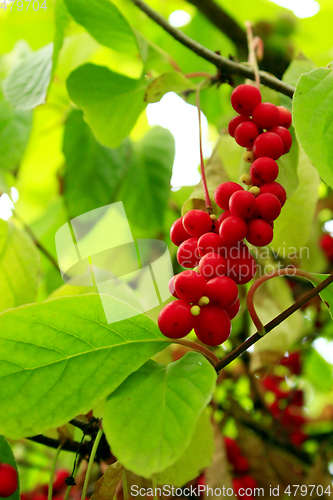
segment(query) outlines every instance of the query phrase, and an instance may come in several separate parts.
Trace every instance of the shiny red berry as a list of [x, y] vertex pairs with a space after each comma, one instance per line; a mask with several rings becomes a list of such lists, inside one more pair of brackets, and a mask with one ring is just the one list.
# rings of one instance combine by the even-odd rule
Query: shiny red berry
[[290, 133], [286, 128], [280, 126], [276, 126], [272, 128], [271, 127], [270, 132], [277, 134], [281, 139], [284, 145], [284, 151], [283, 155], [289, 152], [292, 144], [292, 137]]
[[252, 148], [255, 140], [258, 136], [260, 132], [258, 128], [254, 123], [249, 121], [245, 121], [238, 126], [235, 131], [234, 136], [237, 143], [239, 146], [247, 148]]
[[182, 267], [188, 268], [192, 268], [197, 266], [199, 262], [200, 257], [197, 246], [198, 238], [190, 238], [182, 243], [179, 247], [177, 253], [177, 259], [179, 263]]
[[260, 187], [261, 194], [268, 193], [275, 195], [279, 200], [281, 204], [281, 207], [283, 207], [286, 201], [286, 192], [282, 185], [277, 182], [269, 182], [271, 183], [267, 183]]
[[257, 105], [261, 103], [261, 95], [259, 90], [253, 85], [241, 84], [234, 89], [231, 95], [231, 103], [233, 108], [241, 115], [250, 116]]
[[250, 174], [254, 185], [259, 186], [259, 187], [265, 183], [269, 182], [273, 182], [278, 176], [279, 172], [279, 168], [277, 163], [272, 158], [266, 157], [262, 157], [255, 160], [251, 166], [250, 170]]
[[177, 275], [175, 281], [175, 290], [179, 298], [186, 301], [190, 303], [197, 302], [202, 296], [206, 295], [206, 281], [203, 276], [196, 272], [191, 270], [186, 270]]
[[18, 487], [18, 477], [17, 472], [15, 468], [8, 464], [0, 463], [0, 497], [6, 498], [14, 494]]
[[241, 217], [233, 215], [223, 221], [220, 227], [219, 233], [222, 240], [225, 245], [230, 246], [236, 245], [237, 243], [245, 238], [247, 234], [247, 225], [245, 221]]
[[231, 278], [237, 285], [245, 284], [252, 280], [256, 273], [257, 267], [255, 260], [249, 251], [247, 246], [242, 242], [229, 250], [227, 258], [227, 276]]
[[191, 235], [195, 237], [199, 237], [212, 229], [213, 222], [211, 218], [208, 213], [202, 210], [193, 209], [186, 213], [183, 218], [183, 225], [186, 231]]
[[230, 120], [228, 127], [228, 131], [231, 137], [234, 137], [234, 134], [237, 127], [242, 123], [250, 120], [248, 117], [240, 115], [241, 116], [236, 116]]
[[215, 191], [214, 196], [215, 201], [220, 208], [227, 211], [229, 208], [229, 200], [232, 194], [236, 192], [237, 191], [241, 191], [245, 189], [240, 185], [234, 182], [229, 181], [231, 182], [225, 182], [221, 184], [217, 187]]
[[201, 308], [200, 315], [195, 318], [194, 330], [199, 340], [205, 344], [212, 346], [221, 344], [227, 340], [231, 332], [231, 323], [227, 314], [224, 310], [209, 304]]
[[256, 207], [256, 199], [253, 194], [248, 191], [236, 191], [230, 198], [229, 204], [232, 215], [236, 215], [246, 220], [250, 219], [253, 215], [255, 211]]
[[199, 270], [201, 275], [206, 279], [210, 279], [214, 277], [221, 276], [225, 275], [226, 269], [226, 259], [222, 256], [218, 254], [214, 253], [209, 253], [202, 257], [199, 263]]
[[280, 117], [279, 112], [277, 106], [271, 103], [260, 103], [253, 111], [252, 118], [257, 127], [261, 129], [267, 129], [278, 125]]
[[329, 260], [333, 260], [333, 237], [328, 234], [324, 234], [323, 236], [322, 234], [320, 241], [320, 245], [326, 255], [326, 256]]
[[170, 237], [172, 242], [177, 246], [178, 246], [184, 241], [190, 238], [191, 238], [191, 236], [185, 229], [182, 222], [183, 218], [181, 217], [175, 221], [172, 225], [170, 231]]
[[221, 276], [212, 279], [208, 281], [206, 294], [212, 304], [224, 308], [234, 305], [238, 298], [238, 288], [233, 280], [225, 276]]
[[251, 244], [255, 246], [261, 247], [270, 244], [273, 239], [273, 230], [269, 224], [269, 223], [264, 220], [260, 219], [253, 219], [248, 223], [247, 241]]
[[171, 295], [178, 299], [179, 298], [175, 290], [175, 280], [176, 276], [174, 276], [169, 280], [168, 287], [169, 291]]
[[222, 240], [218, 234], [211, 232], [210, 232], [203, 235], [199, 238], [198, 245], [198, 249], [200, 256], [203, 256], [210, 252], [219, 253], [221, 249], [222, 251], [223, 245], [223, 244]]
[[292, 121], [292, 115], [289, 110], [282, 106], [278, 106], [279, 114], [279, 121], [278, 125], [284, 127], [288, 129], [291, 125]]
[[194, 317], [191, 312], [191, 305], [184, 301], [180, 300], [176, 300], [167, 304], [160, 312], [158, 318], [158, 325], [163, 335], [169, 338], [176, 339], [184, 337], [190, 333], [194, 325]]
[[266, 132], [259, 135], [256, 139], [253, 146], [253, 153], [256, 158], [265, 157], [269, 157], [275, 160], [281, 157], [284, 152], [284, 145], [281, 138], [276, 134], [272, 132]]
[[281, 204], [278, 198], [274, 195], [270, 193], [264, 193], [259, 195], [256, 199], [256, 212], [258, 216], [268, 222], [272, 222], [278, 218], [281, 212]]
[[241, 308], [240, 301], [238, 298], [235, 303], [227, 307], [225, 307], [225, 310], [231, 320], [235, 318], [238, 314]]

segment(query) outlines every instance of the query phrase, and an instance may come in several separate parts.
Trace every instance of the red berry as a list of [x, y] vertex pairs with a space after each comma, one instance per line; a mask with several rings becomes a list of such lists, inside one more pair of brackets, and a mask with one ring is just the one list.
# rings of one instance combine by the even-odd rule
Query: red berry
[[253, 215], [255, 211], [256, 207], [256, 199], [253, 194], [248, 191], [236, 191], [230, 198], [229, 204], [232, 215], [236, 215], [244, 219], [250, 219]]
[[302, 431], [298, 429], [297, 429], [293, 431], [290, 437], [292, 444], [297, 447], [302, 445], [303, 443], [307, 438], [306, 434]]
[[333, 260], [333, 238], [328, 234], [324, 234], [323, 236], [322, 234], [320, 241], [320, 245], [329, 260]]
[[253, 149], [252, 148], [254, 141], [260, 133], [258, 128], [252, 121], [247, 121], [242, 123], [236, 128], [234, 136], [236, 141], [240, 146]]
[[233, 280], [225, 276], [221, 276], [212, 279], [208, 281], [207, 285], [207, 289], [206, 296], [210, 299], [211, 303], [220, 307], [225, 308], [233, 305], [237, 301], [238, 297], [238, 290], [237, 286]]
[[225, 182], [219, 185], [216, 189], [214, 195], [215, 202], [216, 202], [218, 206], [224, 210], [228, 211], [229, 207], [229, 200], [232, 194], [236, 192], [236, 191], [240, 191], [244, 190], [244, 188], [238, 184], [230, 181], [231, 182]]
[[279, 363], [282, 365], [287, 367], [291, 372], [292, 373], [296, 375], [300, 375], [302, 371], [302, 367], [301, 354], [298, 350], [289, 354], [289, 356], [286, 356], [281, 359]]
[[279, 200], [275, 195], [268, 193], [264, 193], [259, 195], [256, 199], [256, 214], [260, 217], [268, 222], [271, 222], [277, 219], [281, 212], [281, 204]]
[[284, 188], [279, 183], [274, 181], [274, 182], [267, 183], [260, 187], [261, 194], [268, 193], [275, 195], [279, 200], [281, 204], [281, 207], [283, 207], [286, 201], [286, 192]]
[[236, 441], [233, 439], [225, 436], [224, 439], [227, 457], [229, 462], [232, 464], [237, 460], [240, 455], [241, 457], [241, 451]]
[[209, 304], [203, 307], [202, 306], [199, 316], [195, 316], [195, 321], [194, 330], [199, 340], [207, 345], [220, 345], [228, 339], [231, 331], [231, 323], [229, 318], [225, 311], [213, 305]]
[[18, 478], [16, 469], [10, 465], [1, 463], [0, 466], [0, 497], [6, 498], [14, 494], [18, 487]]
[[198, 238], [190, 238], [182, 243], [179, 247], [177, 253], [177, 259], [179, 263], [182, 267], [188, 268], [192, 268], [197, 266], [200, 260], [200, 256], [197, 248]]
[[206, 295], [206, 282], [203, 276], [196, 272], [190, 270], [186, 270], [177, 275], [175, 281], [175, 290], [179, 298], [186, 301], [191, 303], [196, 302], [203, 296]]
[[266, 157], [262, 157], [255, 160], [251, 166], [250, 170], [250, 174], [254, 185], [259, 186], [259, 187], [265, 183], [275, 181], [279, 173], [279, 169], [278, 165], [272, 158]]
[[61, 469], [56, 472], [55, 479], [53, 485], [53, 489], [56, 493], [58, 489], [59, 490], [66, 489], [67, 485], [66, 487], [65, 479], [71, 475], [72, 474], [68, 471], [64, 469]]
[[281, 157], [284, 152], [284, 145], [281, 138], [276, 134], [272, 132], [267, 132], [258, 136], [255, 141], [253, 147], [253, 153], [256, 158], [265, 157], [269, 157], [275, 160]]
[[249, 222], [248, 226], [247, 241], [252, 245], [260, 247], [268, 245], [272, 241], [273, 237], [273, 230], [269, 224], [269, 223], [264, 220], [260, 219], [254, 219]]
[[232, 106], [239, 114], [247, 116], [251, 115], [253, 110], [257, 105], [261, 103], [261, 95], [259, 90], [255, 86], [245, 84], [241, 84], [234, 89], [231, 95], [231, 102]]
[[193, 209], [186, 213], [183, 219], [183, 225], [186, 231], [191, 235], [195, 237], [199, 237], [205, 233], [211, 230], [213, 223], [208, 213], [202, 210]]
[[240, 216], [232, 215], [223, 221], [220, 227], [219, 232], [221, 238], [224, 244], [228, 246], [232, 246], [235, 245], [246, 237], [248, 228], [246, 223]]
[[277, 126], [280, 118], [279, 111], [277, 106], [271, 103], [260, 103], [253, 111], [252, 118], [257, 127], [261, 129], [266, 129]]
[[[249, 465], [248, 461], [246, 457], [241, 455], [241, 456], [237, 458], [236, 462], [232, 465], [234, 465], [234, 472], [240, 474], [247, 472], [249, 469]], [[244, 488], [243, 484], [242, 482], [242, 485]], [[242, 477], [241, 480], [243, 479]]]
[[231, 119], [228, 126], [228, 131], [231, 137], [234, 137], [234, 134], [237, 127], [242, 123], [250, 120], [248, 117], [240, 115], [241, 116], [237, 116]]
[[178, 246], [184, 241], [190, 238], [191, 238], [191, 236], [184, 228], [182, 220], [183, 218], [181, 217], [175, 221], [172, 225], [170, 231], [170, 237], [172, 242], [177, 246]]
[[218, 234], [211, 232], [210, 232], [203, 235], [199, 238], [198, 245], [198, 249], [200, 256], [203, 256], [207, 254], [212, 252], [217, 253], [223, 248], [223, 244], [222, 240]]
[[270, 128], [270, 132], [277, 134], [281, 139], [284, 145], [284, 151], [283, 155], [289, 152], [292, 144], [292, 138], [290, 132], [285, 128], [280, 126], [276, 126], [271, 129]]
[[256, 273], [256, 262], [255, 260], [244, 243], [240, 243], [240, 244], [230, 249], [228, 253], [227, 262], [227, 276], [231, 278], [237, 284], [245, 284], [252, 280], [252, 279]]
[[169, 280], [168, 287], [169, 291], [171, 295], [178, 299], [179, 298], [175, 290], [175, 280], [176, 276], [174, 276]]
[[204, 256], [200, 259], [199, 266], [200, 273], [205, 279], [210, 279], [214, 277], [221, 276], [225, 275], [226, 269], [226, 259], [222, 256], [218, 254], [214, 253], [209, 253]]
[[184, 301], [180, 300], [176, 300], [167, 304], [160, 312], [158, 318], [158, 325], [163, 335], [169, 338], [176, 339], [184, 337], [190, 333], [194, 325], [194, 317], [191, 313], [191, 305]]
[[293, 395], [291, 401], [291, 405], [302, 407], [304, 406], [304, 392], [301, 390], [295, 390], [293, 393]]
[[279, 121], [278, 125], [284, 127], [288, 129], [290, 126], [292, 122], [292, 116], [289, 110], [282, 106], [278, 106], [279, 114]]
[[254, 477], [250, 475], [245, 475], [242, 477], [242, 481], [245, 489], [248, 488], [252, 490], [253, 490], [257, 487], [257, 483]]
[[235, 318], [238, 314], [240, 310], [241, 307], [239, 299], [237, 299], [235, 303], [230, 306], [226, 307], [225, 306], [225, 310], [231, 320]]

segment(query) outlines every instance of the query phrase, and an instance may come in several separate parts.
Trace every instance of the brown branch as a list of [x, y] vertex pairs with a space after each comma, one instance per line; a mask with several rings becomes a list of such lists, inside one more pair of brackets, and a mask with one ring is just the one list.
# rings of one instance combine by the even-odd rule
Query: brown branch
[[[331, 275], [305, 295], [284, 311], [267, 324], [264, 327], [266, 334], [272, 330], [313, 298], [333, 282], [333, 272]], [[264, 337], [257, 332], [249, 338], [215, 365], [215, 370], [218, 372], [224, 368], [242, 354], [259, 340]]]
[[[142, 0], [130, 0], [136, 5], [175, 39], [181, 43], [199, 56], [211, 63], [220, 70], [222, 76], [238, 75], [255, 81], [255, 75], [253, 69], [245, 65], [237, 63], [221, 56], [205, 47], [196, 41], [186, 35], [180, 30], [171, 26], [166, 19], [148, 5]], [[292, 97], [295, 91], [295, 88], [270, 75], [260, 71], [260, 78], [262, 84], [290, 97]]]

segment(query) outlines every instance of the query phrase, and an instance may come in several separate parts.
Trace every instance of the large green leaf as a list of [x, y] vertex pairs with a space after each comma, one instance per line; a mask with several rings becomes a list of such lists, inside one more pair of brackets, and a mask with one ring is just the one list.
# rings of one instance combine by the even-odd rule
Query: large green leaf
[[332, 367], [328, 363], [315, 349], [311, 349], [311, 350], [307, 355], [304, 363], [303, 372], [304, 377], [312, 383], [316, 388], [322, 392], [331, 392], [333, 388], [333, 371]]
[[143, 80], [135, 80], [114, 72], [105, 67], [88, 63], [78, 68], [70, 74], [67, 80], [67, 86], [70, 97], [75, 104], [83, 109], [85, 118], [91, 127], [98, 140], [103, 144], [110, 147], [118, 147], [123, 139], [130, 133], [139, 116], [146, 106], [144, 99], [147, 83]]
[[129, 377], [107, 400], [104, 412], [103, 426], [109, 443], [115, 456], [128, 469], [139, 475], [148, 478], [155, 474], [163, 471], [178, 460], [190, 443], [199, 417], [205, 407], [209, 403], [216, 382], [216, 372], [209, 362], [200, 354], [192, 352], [186, 355], [178, 361], [167, 366], [150, 361]]
[[101, 44], [118, 51], [130, 53], [138, 53], [138, 47], [135, 35], [126, 19], [114, 4], [109, 0], [65, 0], [67, 6], [70, 13], [76, 21], [80, 24]]
[[[315, 69], [316, 65], [309, 59], [306, 58], [301, 54], [292, 61], [287, 69], [284, 74], [282, 78], [283, 81], [295, 87], [296, 87], [298, 80], [302, 74], [307, 73], [314, 69]], [[292, 109], [292, 99], [280, 93], [281, 104], [286, 107], [290, 110]]]
[[9, 103], [1, 99], [0, 104], [0, 168], [2, 169], [15, 171], [18, 167], [27, 145], [30, 134], [32, 123], [32, 115], [30, 111], [25, 111], [17, 110]]
[[204, 411], [200, 416], [193, 435], [190, 444], [178, 460], [173, 465], [162, 472], [156, 475], [157, 484], [173, 485], [177, 487], [181, 487], [189, 481], [197, 476], [211, 464], [212, 459], [214, 452], [214, 441], [213, 428], [207, 411]]
[[[0, 463], [8, 464], [15, 468], [18, 473], [18, 471], [16, 461], [11, 448], [6, 439], [2, 436], [0, 436]], [[17, 489], [11, 496], [7, 497], [6, 496], [6, 500], [20, 500], [20, 494], [19, 485]]]
[[55, 8], [55, 24], [54, 47], [52, 59], [52, 76], [54, 73], [57, 65], [59, 54], [64, 42], [65, 34], [66, 29], [69, 23], [70, 19], [64, 0], [56, 0], [54, 8]]
[[[156, 324], [146, 316], [141, 315], [109, 325], [106, 321], [98, 293], [73, 297], [59, 298], [35, 305], [25, 306], [0, 314], [0, 413], [7, 416], [0, 423], [0, 432], [10, 438], [15, 439], [40, 433], [52, 428], [57, 427], [79, 414], [86, 413], [97, 403], [117, 388], [129, 375], [135, 371], [152, 356], [170, 344], [160, 333]], [[104, 296], [110, 307], [126, 311], [130, 307], [123, 302], [109, 296]]]
[[10, 223], [0, 220], [0, 311], [35, 301], [36, 297], [40, 268], [40, 261], [38, 251], [31, 239], [25, 232], [19, 230]]
[[6, 99], [13, 105], [19, 109], [24, 110], [30, 110], [41, 104], [45, 104], [47, 91], [51, 77], [53, 48], [53, 44], [51, 43], [28, 55], [17, 65], [5, 80], [3, 88]]
[[333, 187], [333, 145], [332, 141], [333, 127], [333, 73], [331, 68], [319, 68], [301, 76], [298, 82], [294, 96], [293, 103], [293, 115], [296, 132], [299, 142], [325, 182]]

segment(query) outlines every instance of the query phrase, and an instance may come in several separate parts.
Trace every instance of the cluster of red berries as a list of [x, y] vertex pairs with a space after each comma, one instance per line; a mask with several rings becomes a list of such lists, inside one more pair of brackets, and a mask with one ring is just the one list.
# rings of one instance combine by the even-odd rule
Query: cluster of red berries
[[17, 472], [15, 468], [8, 464], [0, 463], [0, 497], [6, 498], [14, 494], [18, 487], [18, 477]]
[[[284, 377], [273, 374], [266, 377], [263, 381], [264, 388], [275, 395], [275, 401], [268, 407], [274, 419], [278, 421], [283, 429], [288, 435], [291, 442], [294, 446], [300, 446], [307, 437], [302, 428], [306, 422], [303, 411], [304, 403], [304, 394], [302, 390], [296, 389], [291, 390], [288, 388], [284, 387], [285, 381]], [[291, 374], [300, 375], [302, 370], [300, 352], [295, 352], [283, 358], [279, 364], [285, 366]]]
[[257, 483], [254, 477], [249, 474], [249, 465], [246, 457], [242, 453], [236, 441], [228, 437], [224, 437], [226, 453], [228, 460], [232, 468], [233, 480], [233, 490], [238, 498], [253, 500], [255, 496], [253, 496], [255, 488], [257, 488]]
[[[54, 478], [53, 487], [52, 494], [53, 492], [52, 499], [55, 500], [63, 500], [67, 488], [66, 481], [65, 483], [66, 478], [70, 476], [70, 472], [64, 469], [59, 469], [56, 473]], [[21, 500], [48, 500], [48, 485], [40, 485], [42, 486], [37, 486], [34, 490], [28, 493], [21, 493]]]
[[288, 130], [292, 119], [291, 114], [286, 108], [269, 103], [262, 103], [260, 91], [251, 85], [244, 84], [237, 87], [231, 94], [231, 103], [233, 107], [240, 115], [233, 118], [229, 124], [229, 133], [241, 147], [246, 147], [247, 151], [243, 157], [251, 166], [249, 174], [243, 174], [241, 180], [245, 185], [250, 187], [249, 192], [240, 185], [233, 182], [222, 183], [216, 190], [214, 195], [217, 205], [225, 211], [219, 218], [220, 233], [221, 239], [230, 239], [232, 234], [235, 243], [246, 238], [249, 243], [255, 246], [265, 246], [272, 242], [274, 220], [277, 219], [286, 200], [286, 193], [284, 188], [276, 182], [279, 172], [279, 168], [276, 162], [282, 155], [289, 152], [292, 142], [292, 137]]

